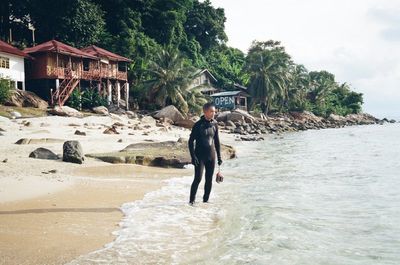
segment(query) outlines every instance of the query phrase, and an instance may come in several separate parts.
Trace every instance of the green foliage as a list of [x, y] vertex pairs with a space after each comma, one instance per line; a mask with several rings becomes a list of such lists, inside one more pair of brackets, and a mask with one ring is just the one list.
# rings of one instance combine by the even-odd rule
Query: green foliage
[[150, 60], [148, 73], [151, 78], [142, 83], [145, 90], [147, 91], [148, 101], [155, 103], [161, 107], [171, 104], [175, 105], [182, 113], [188, 113], [190, 107], [196, 109], [196, 106], [204, 101], [200, 99], [193, 100], [194, 95], [199, 98], [202, 98], [201, 94], [188, 90], [191, 83], [196, 76], [196, 69], [190, 65], [189, 61], [182, 57], [181, 53], [175, 48], [170, 46], [165, 48], [158, 52], [153, 60]]
[[88, 89], [85, 89], [81, 92], [77, 89], [73, 91], [73, 92], [66, 103], [66, 105], [78, 109], [92, 109], [93, 107], [102, 106], [106, 106], [108, 105], [107, 98], [100, 95], [97, 90], [92, 88], [92, 89], [86, 88]]
[[79, 110], [81, 107], [81, 98], [80, 93], [78, 89], [75, 89], [70, 96], [65, 104], [71, 107]]
[[292, 63], [291, 58], [280, 44], [280, 42], [271, 41], [261, 42], [254, 41], [251, 46], [247, 55], [245, 68], [249, 76], [249, 86], [250, 92], [253, 98], [253, 103], [259, 103], [264, 114], [267, 114], [270, 108], [274, 105], [281, 109], [286, 102], [288, 97], [288, 85], [290, 80], [289, 71], [289, 67]]
[[82, 91], [81, 96], [82, 108], [85, 109], [92, 109], [93, 107], [102, 106], [107, 106], [108, 102], [107, 103], [107, 98], [102, 96], [98, 93], [97, 89], [84, 89], [86, 90]]
[[6, 102], [9, 98], [11, 93], [11, 87], [10, 80], [5, 78], [0, 78], [0, 104], [2, 104]]
[[[186, 89], [197, 69], [207, 68], [217, 79], [217, 87], [227, 90], [236, 89], [234, 84], [247, 85], [252, 96], [249, 103], [252, 109], [266, 114], [277, 111], [312, 111], [318, 115], [327, 116], [333, 113], [343, 115], [360, 112], [363, 101], [362, 94], [353, 92], [347, 84], [338, 84], [333, 74], [326, 71], [309, 71], [302, 65], [295, 64], [279, 41], [253, 41], [246, 55], [241, 50], [225, 45], [228, 39], [225, 32], [225, 11], [221, 8], [215, 8], [210, 0], [115, 0], [10, 0], [0, 3], [0, 17], [11, 18], [3, 20], [4, 27], [0, 27], [0, 38], [8, 39], [10, 27], [18, 47], [32, 46], [32, 33], [27, 26], [31, 23], [35, 28], [36, 42], [40, 43], [51, 39], [57, 39], [79, 48], [87, 45], [94, 44], [131, 59], [132, 63], [128, 67], [128, 75], [131, 85], [131, 94], [141, 108], [154, 109], [170, 104], [174, 104], [185, 113], [202, 111], [199, 107], [207, 99], [196, 89]], [[78, 92], [74, 92], [67, 103], [74, 107], [90, 108], [95, 105], [105, 105], [107, 101], [92, 90], [85, 90], [81, 100]]]

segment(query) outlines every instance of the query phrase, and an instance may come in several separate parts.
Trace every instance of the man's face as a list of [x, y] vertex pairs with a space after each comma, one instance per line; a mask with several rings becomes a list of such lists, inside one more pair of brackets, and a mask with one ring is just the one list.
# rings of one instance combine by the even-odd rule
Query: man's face
[[213, 119], [215, 115], [216, 111], [215, 107], [213, 106], [209, 107], [208, 109], [204, 110], [203, 111], [205, 118], [209, 120]]

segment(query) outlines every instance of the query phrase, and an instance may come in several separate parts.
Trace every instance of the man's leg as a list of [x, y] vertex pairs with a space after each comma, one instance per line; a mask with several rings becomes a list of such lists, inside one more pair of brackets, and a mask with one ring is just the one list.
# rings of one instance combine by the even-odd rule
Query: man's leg
[[199, 184], [201, 181], [204, 169], [204, 161], [200, 159], [199, 160], [199, 165], [197, 166], [195, 166], [195, 172], [194, 179], [191, 186], [190, 197], [190, 203], [193, 203], [195, 200], [196, 194]]
[[215, 166], [215, 159], [211, 159], [213, 160], [206, 161], [205, 164], [205, 189], [203, 198], [203, 202], [207, 202], [208, 201], [212, 186], [213, 175]]

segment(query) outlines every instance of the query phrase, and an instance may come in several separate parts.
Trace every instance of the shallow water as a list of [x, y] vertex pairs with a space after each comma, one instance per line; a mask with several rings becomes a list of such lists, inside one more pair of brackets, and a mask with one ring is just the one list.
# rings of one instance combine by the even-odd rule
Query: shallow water
[[[400, 264], [400, 123], [380, 126], [362, 126], [337, 129], [318, 130], [267, 137], [263, 142], [237, 142], [238, 159], [225, 161], [221, 169], [226, 179], [221, 185], [214, 182], [209, 204], [199, 203], [194, 207], [187, 205], [192, 176], [171, 179], [162, 189], [147, 194], [143, 200], [125, 204], [121, 207], [127, 216], [122, 221], [120, 230], [116, 231], [117, 239], [102, 249], [80, 257], [70, 264], [319, 264], [323, 265], [334, 264]], [[201, 202], [204, 182], [202, 181], [196, 199]]]

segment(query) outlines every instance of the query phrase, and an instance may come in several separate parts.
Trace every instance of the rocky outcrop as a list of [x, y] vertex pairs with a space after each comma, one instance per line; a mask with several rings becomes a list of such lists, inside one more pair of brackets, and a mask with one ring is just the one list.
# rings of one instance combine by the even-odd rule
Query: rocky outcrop
[[[177, 141], [153, 142], [147, 142], [132, 144], [118, 152], [95, 154], [88, 154], [85, 156], [96, 158], [109, 163], [125, 163], [145, 165], [149, 166], [166, 167], [182, 168], [186, 165], [191, 163], [191, 160], [188, 148], [188, 141], [181, 138]], [[233, 147], [226, 145], [221, 145], [221, 155], [224, 160], [236, 157], [236, 153]]]
[[99, 106], [92, 108], [93, 112], [97, 113], [96, 114], [108, 116], [109, 114], [109, 113], [108, 109], [104, 106]]
[[79, 142], [77, 141], [65, 141], [63, 145], [63, 161], [68, 162], [74, 163], [81, 164], [83, 163], [84, 159], [82, 148]]
[[32, 139], [28, 138], [22, 138], [15, 142], [15, 144], [23, 145], [28, 144], [36, 144], [51, 143], [56, 143], [65, 141], [61, 139], [49, 138]]
[[157, 119], [163, 118], [167, 118], [173, 121], [174, 123], [181, 120], [184, 120], [185, 118], [182, 114], [175, 106], [171, 105], [165, 107], [157, 112], [157, 113], [152, 116]]
[[29, 157], [33, 158], [42, 159], [56, 160], [59, 159], [59, 156], [54, 153], [50, 150], [45, 148], [37, 148], [32, 152], [30, 153]]
[[[253, 135], [271, 133], [280, 133], [289, 131], [299, 131], [311, 129], [337, 128], [346, 126], [357, 125], [362, 125], [382, 123], [386, 121], [377, 119], [371, 115], [363, 113], [361, 114], [350, 114], [344, 117], [332, 114], [327, 118], [319, 117], [308, 111], [300, 112], [293, 112], [282, 114], [276, 114], [268, 116], [258, 113], [253, 115], [243, 110], [221, 111], [216, 117], [221, 130], [240, 135]], [[240, 139], [244, 141], [253, 140], [260, 140], [256, 137], [241, 137]]]
[[77, 117], [83, 117], [83, 114], [77, 110], [73, 108], [66, 106], [61, 106], [63, 107], [57, 106], [53, 107], [55, 108], [49, 110], [48, 112], [51, 114], [59, 116]]
[[41, 109], [46, 110], [49, 104], [34, 93], [29, 91], [25, 91], [17, 89], [18, 90], [12, 90], [10, 97], [6, 103], [4, 104], [6, 105], [20, 107], [32, 107]]

